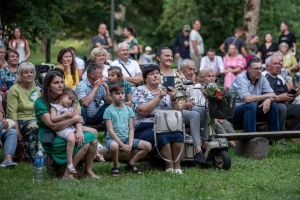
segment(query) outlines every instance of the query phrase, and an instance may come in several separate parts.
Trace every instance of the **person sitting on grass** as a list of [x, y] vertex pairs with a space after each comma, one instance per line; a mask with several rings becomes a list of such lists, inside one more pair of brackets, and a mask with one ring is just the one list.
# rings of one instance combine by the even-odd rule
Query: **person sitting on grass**
[[[78, 110], [76, 105], [74, 102], [77, 98], [77, 96], [74, 90], [68, 87], [64, 87], [62, 94], [56, 101], [57, 102], [50, 103], [51, 107], [50, 112], [50, 116], [53, 123], [54, 123], [65, 120], [65, 119], [72, 118], [76, 115], [78, 115]], [[83, 128], [81, 123], [78, 122], [74, 124], [76, 126], [72, 125], [66, 128], [56, 131], [57, 136], [67, 140], [67, 168], [71, 174], [77, 174], [77, 173], [73, 165], [73, 158], [72, 158], [74, 146], [75, 146], [75, 133], [79, 133], [79, 131], [81, 135], [84, 132], [91, 132], [97, 135], [97, 131], [94, 129], [86, 127]]]
[[107, 108], [104, 113], [103, 119], [105, 119], [108, 132], [109, 133], [106, 137], [106, 146], [110, 151], [114, 166], [112, 169], [111, 174], [114, 177], [118, 176], [119, 172], [118, 151], [120, 147], [125, 151], [128, 152], [132, 151], [132, 149], [139, 149], [138, 153], [130, 159], [125, 169], [132, 172], [138, 174], [142, 174], [141, 170], [137, 168], [135, 164], [139, 159], [143, 157], [150, 151], [152, 147], [149, 142], [138, 139], [134, 139], [134, 135], [133, 122], [134, 113], [131, 108], [124, 104], [124, 98], [125, 94], [124, 89], [124, 84], [118, 81], [117, 82], [111, 83], [109, 87], [109, 91], [113, 101], [113, 104], [108, 107]]
[[118, 81], [122, 82], [124, 86], [125, 96], [125, 100], [124, 104], [128, 106], [131, 106], [131, 103], [132, 89], [130, 85], [127, 81], [124, 81], [122, 71], [120, 67], [116, 66], [111, 66], [108, 70], [108, 81], [106, 83], [109, 85], [114, 82]]

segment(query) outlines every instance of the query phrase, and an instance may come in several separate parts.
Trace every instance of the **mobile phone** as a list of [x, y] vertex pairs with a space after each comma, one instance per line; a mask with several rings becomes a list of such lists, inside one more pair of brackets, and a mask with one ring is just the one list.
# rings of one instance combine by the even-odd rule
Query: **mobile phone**
[[170, 91], [168, 87], [171, 86], [174, 88], [175, 86], [174, 87], [175, 83], [174, 85], [175, 80], [174, 82], [174, 76], [164, 76], [163, 79], [163, 83], [164, 81], [163, 86], [167, 89], [168, 93]]
[[293, 95], [297, 93], [297, 90], [293, 89], [290, 90], [290, 92], [289, 90], [287, 94], [293, 94]]

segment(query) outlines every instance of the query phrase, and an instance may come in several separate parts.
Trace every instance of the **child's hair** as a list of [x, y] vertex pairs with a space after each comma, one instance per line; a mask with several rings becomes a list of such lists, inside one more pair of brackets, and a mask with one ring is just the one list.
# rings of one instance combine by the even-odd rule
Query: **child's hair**
[[109, 85], [109, 91], [112, 95], [113, 92], [116, 92], [120, 90], [120, 89], [124, 89], [124, 84], [122, 82], [118, 81], [114, 82]]
[[72, 88], [65, 86], [62, 92], [61, 98], [62, 97], [64, 97], [66, 95], [73, 94], [75, 98], [76, 101], [78, 99], [76, 93]]
[[109, 72], [116, 73], [117, 77], [118, 77], [119, 81], [123, 81], [123, 76], [121, 68], [117, 66], [111, 66], [108, 70], [108, 72], [111, 71]]

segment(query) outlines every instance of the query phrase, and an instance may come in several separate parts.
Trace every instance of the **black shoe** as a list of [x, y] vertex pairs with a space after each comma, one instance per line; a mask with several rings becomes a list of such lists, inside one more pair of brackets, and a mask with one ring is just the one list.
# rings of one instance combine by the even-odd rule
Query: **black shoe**
[[200, 164], [206, 164], [206, 159], [203, 153], [201, 152], [199, 152], [195, 154], [194, 157], [195, 161], [199, 163]]

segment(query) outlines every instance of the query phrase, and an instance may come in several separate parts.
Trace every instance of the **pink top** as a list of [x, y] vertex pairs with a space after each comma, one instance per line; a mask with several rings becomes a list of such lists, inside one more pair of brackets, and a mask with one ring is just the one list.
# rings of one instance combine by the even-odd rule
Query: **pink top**
[[241, 68], [243, 72], [246, 65], [246, 62], [245, 58], [241, 55], [240, 54], [234, 58], [230, 58], [227, 54], [223, 59], [224, 65], [224, 69], [231, 68], [241, 67]]

